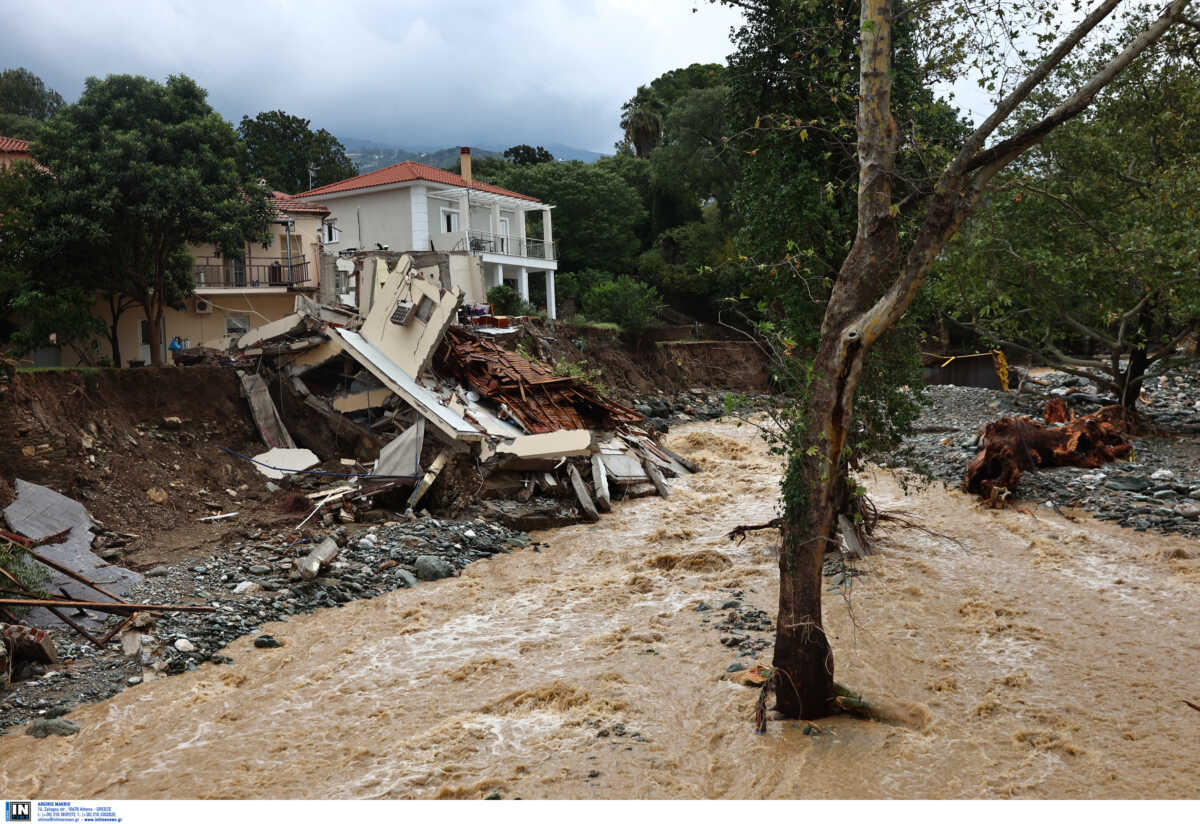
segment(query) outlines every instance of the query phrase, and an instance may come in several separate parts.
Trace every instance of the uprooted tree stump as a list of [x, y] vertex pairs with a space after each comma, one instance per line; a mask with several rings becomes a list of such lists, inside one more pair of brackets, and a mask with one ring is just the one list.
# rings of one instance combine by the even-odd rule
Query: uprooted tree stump
[[[1026, 417], [1004, 418], [987, 425], [981, 443], [982, 449], [967, 466], [965, 480], [966, 490], [993, 500], [1013, 491], [1023, 472], [1033, 469], [1058, 466], [1095, 467], [1130, 455], [1133, 447], [1126, 435], [1136, 427], [1127, 410], [1120, 406], [1108, 406], [1088, 415], [1068, 420], [1057, 426], [1046, 426]], [[1059, 422], [1066, 416], [1061, 409], [1047, 410], [1048, 417]]]

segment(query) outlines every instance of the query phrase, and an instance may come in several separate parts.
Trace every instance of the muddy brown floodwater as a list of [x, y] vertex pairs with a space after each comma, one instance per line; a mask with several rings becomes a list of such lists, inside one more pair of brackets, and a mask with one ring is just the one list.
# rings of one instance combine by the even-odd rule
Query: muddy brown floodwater
[[[775, 613], [775, 536], [759, 532], [738, 547], [723, 538], [729, 527], [773, 516], [779, 467], [750, 429], [710, 422], [678, 428], [669, 443], [699, 461], [706, 471], [674, 483], [671, 499], [625, 502], [600, 522], [541, 533], [548, 546], [475, 563], [457, 577], [264, 627], [286, 646], [259, 651], [245, 638], [228, 650], [236, 661], [136, 687], [70, 715], [83, 729], [76, 737], [37, 740], [15, 733], [0, 740], [0, 781], [11, 798], [479, 798], [497, 790], [504, 798], [1195, 797], [1200, 789], [1200, 715], [1181, 699], [1200, 703], [1200, 567], [1195, 541], [1132, 532], [1084, 518], [1075, 523], [1045, 510], [988, 512], [958, 493], [938, 489], [905, 498], [886, 472], [866, 477], [880, 508], [907, 511], [945, 538], [904, 529], [885, 536], [849, 598], [827, 597], [826, 619], [837, 659], [838, 679], [891, 707], [902, 724], [828, 718], [814, 737], [792, 722], [771, 721], [766, 735], [754, 735], [750, 721], [757, 692], [729, 681], [725, 670], [735, 659], [709, 623], [730, 589], [743, 590], [745, 603]], [[715, 611], [695, 612], [701, 599]]]

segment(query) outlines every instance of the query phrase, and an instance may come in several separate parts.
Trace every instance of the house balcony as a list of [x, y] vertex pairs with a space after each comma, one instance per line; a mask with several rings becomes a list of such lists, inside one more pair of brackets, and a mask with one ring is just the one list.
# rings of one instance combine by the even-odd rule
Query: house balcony
[[529, 237], [523, 238], [514, 235], [498, 234], [475, 230], [459, 233], [463, 236], [454, 248], [469, 251], [476, 254], [495, 254], [546, 260], [556, 260], [555, 243]]
[[196, 288], [284, 288], [292, 289], [315, 288], [316, 284], [311, 281], [309, 263], [303, 256], [297, 256], [290, 261], [272, 259], [252, 259], [248, 262], [241, 259], [214, 257], [201, 257], [196, 259], [194, 277]]

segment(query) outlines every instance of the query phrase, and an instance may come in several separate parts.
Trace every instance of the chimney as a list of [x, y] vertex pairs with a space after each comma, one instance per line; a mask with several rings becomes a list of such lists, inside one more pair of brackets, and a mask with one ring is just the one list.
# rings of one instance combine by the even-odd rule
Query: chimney
[[470, 148], [465, 146], [460, 148], [460, 174], [468, 183], [472, 182], [472, 168]]

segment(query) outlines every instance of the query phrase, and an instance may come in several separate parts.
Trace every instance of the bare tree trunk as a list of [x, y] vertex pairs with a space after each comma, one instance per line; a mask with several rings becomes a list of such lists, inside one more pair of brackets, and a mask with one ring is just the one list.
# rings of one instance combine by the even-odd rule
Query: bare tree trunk
[[821, 571], [825, 552], [836, 547], [837, 515], [848, 506], [845, 446], [852, 419], [852, 405], [865, 353], [858, 324], [864, 312], [876, 302], [900, 265], [897, 225], [891, 209], [893, 166], [898, 136], [891, 114], [891, 43], [890, 0], [864, 0], [861, 11], [863, 36], [860, 71], [858, 226], [854, 245], [840, 269], [826, 309], [810, 387], [804, 455], [792, 457], [785, 482], [784, 545], [780, 560], [781, 584], [775, 655], [777, 709], [789, 717], [821, 717], [833, 710], [833, 658], [822, 627], [821, 600]]
[[906, 257], [901, 261], [892, 186], [898, 135], [891, 113], [891, 34], [893, 22], [890, 0], [862, 0], [858, 138], [859, 169], [858, 222], [854, 243], [835, 280], [822, 325], [821, 341], [812, 367], [805, 436], [792, 453], [784, 478], [783, 550], [780, 559], [780, 602], [774, 658], [777, 709], [787, 717], [818, 717], [833, 711], [833, 658], [821, 624], [821, 570], [826, 550], [836, 547], [837, 517], [850, 503], [846, 472], [847, 441], [853, 420], [853, 402], [865, 356], [873, 344], [896, 323], [911, 304], [940, 251], [955, 234], [997, 172], [1052, 131], [1084, 110], [1097, 93], [1180, 17], [1189, 0], [1174, 0], [1163, 15], [1041, 121], [985, 150], [984, 141], [1120, 1], [1104, 0], [1000, 104], [997, 109], [966, 141], [957, 158], [945, 169], [930, 195], [925, 218]]

